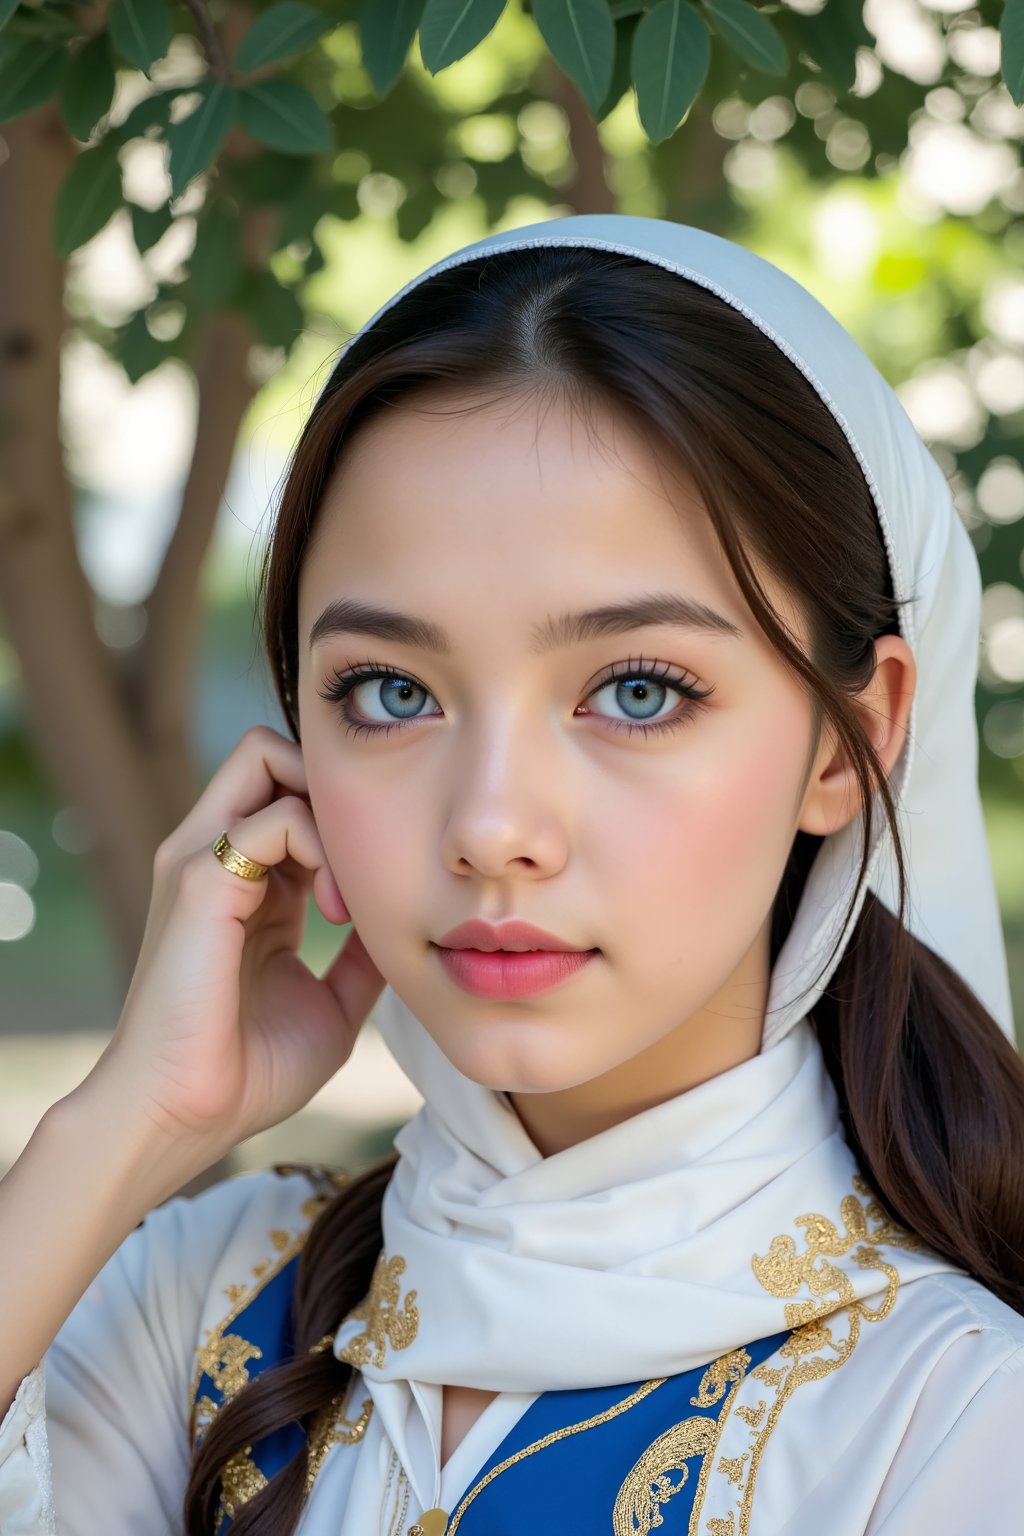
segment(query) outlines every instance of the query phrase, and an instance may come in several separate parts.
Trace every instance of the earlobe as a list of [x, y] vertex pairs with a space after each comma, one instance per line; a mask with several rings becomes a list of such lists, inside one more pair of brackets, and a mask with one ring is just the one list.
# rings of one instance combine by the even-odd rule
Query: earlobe
[[[916, 683], [916, 667], [910, 647], [900, 635], [885, 635], [875, 640], [875, 671], [869, 684], [853, 701], [857, 714], [887, 776], [892, 773], [903, 746]], [[861, 804], [861, 790], [854, 766], [845, 748], [832, 730], [827, 732], [809, 780], [797, 829], [824, 837], [843, 828], [858, 814]]]

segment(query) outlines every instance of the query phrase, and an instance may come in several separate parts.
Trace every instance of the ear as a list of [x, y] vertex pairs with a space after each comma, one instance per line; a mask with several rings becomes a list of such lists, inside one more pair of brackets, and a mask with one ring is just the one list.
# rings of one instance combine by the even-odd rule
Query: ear
[[[904, 744], [917, 677], [914, 656], [902, 635], [883, 635], [874, 641], [875, 669], [871, 682], [852, 701], [864, 729], [889, 776]], [[797, 828], [818, 835], [827, 835], [844, 827], [858, 814], [861, 805], [860, 786], [845, 748], [836, 739], [834, 728], [827, 727], [805, 792]]]

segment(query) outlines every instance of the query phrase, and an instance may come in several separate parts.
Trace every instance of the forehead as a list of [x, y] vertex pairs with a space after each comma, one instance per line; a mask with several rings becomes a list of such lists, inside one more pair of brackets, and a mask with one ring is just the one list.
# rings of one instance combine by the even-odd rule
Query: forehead
[[568, 557], [594, 563], [631, 552], [636, 558], [696, 558], [698, 545], [705, 560], [713, 556], [714, 540], [699, 496], [689, 479], [628, 416], [596, 401], [584, 407], [563, 397], [513, 396], [486, 401], [453, 392], [379, 410], [348, 439], [326, 490], [314, 534], [321, 552], [375, 565], [404, 563], [403, 550], [431, 550], [437, 569], [451, 556], [465, 563], [477, 556], [513, 557], [525, 546], [549, 560]]
[[456, 633], [463, 615], [469, 631], [504, 621], [519, 628], [540, 613], [670, 587], [714, 608], [745, 630], [754, 623], [694, 483], [686, 470], [640, 421], [602, 401], [574, 402], [563, 393], [506, 395], [488, 400], [451, 390], [383, 407], [352, 432], [326, 489], [300, 579], [300, 620], [305, 634], [322, 607], [344, 593], [440, 619]]

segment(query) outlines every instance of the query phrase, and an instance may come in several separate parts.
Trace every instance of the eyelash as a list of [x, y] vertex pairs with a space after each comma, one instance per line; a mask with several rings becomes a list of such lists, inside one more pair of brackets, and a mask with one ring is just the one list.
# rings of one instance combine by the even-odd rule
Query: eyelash
[[[593, 687], [592, 693], [599, 692], [610, 683], [626, 678], [635, 681], [657, 680], [673, 688], [689, 704], [685, 710], [664, 720], [644, 724], [640, 722], [605, 720], [612, 729], [625, 730], [631, 735], [635, 729], [646, 735], [691, 723], [713, 692], [713, 688], [701, 690], [670, 676], [666, 664], [640, 660], [617, 664]], [[318, 694], [321, 698], [339, 705], [339, 713], [349, 728], [347, 734], [357, 735], [363, 732], [389, 734], [394, 728], [403, 729], [420, 717], [410, 717], [408, 722], [366, 722], [352, 715], [346, 702], [349, 694], [362, 683], [369, 680], [391, 678], [412, 683], [417, 687], [423, 687], [410, 674], [395, 668], [368, 661], [341, 673], [335, 669]]]

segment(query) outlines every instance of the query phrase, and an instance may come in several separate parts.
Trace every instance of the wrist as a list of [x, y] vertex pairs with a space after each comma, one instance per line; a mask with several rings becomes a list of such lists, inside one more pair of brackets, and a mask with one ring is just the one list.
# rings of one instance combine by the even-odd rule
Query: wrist
[[94, 1204], [108, 1194], [111, 1206], [136, 1225], [148, 1212], [220, 1159], [226, 1147], [174, 1136], [125, 1091], [118, 1092], [95, 1071], [66, 1096], [54, 1103], [46, 1112], [35, 1134], [59, 1146], [73, 1177], [88, 1185]]

